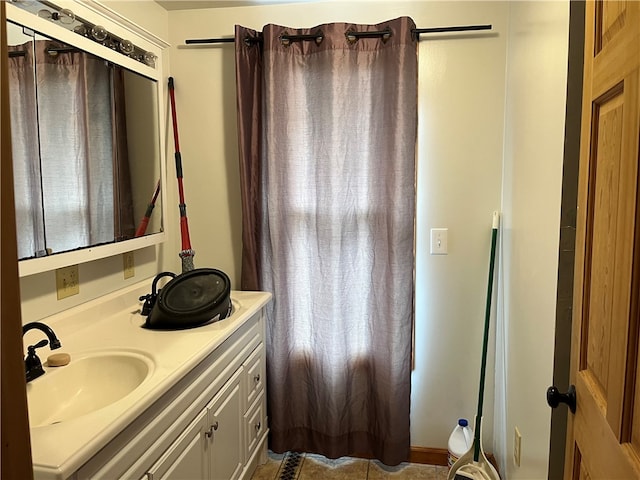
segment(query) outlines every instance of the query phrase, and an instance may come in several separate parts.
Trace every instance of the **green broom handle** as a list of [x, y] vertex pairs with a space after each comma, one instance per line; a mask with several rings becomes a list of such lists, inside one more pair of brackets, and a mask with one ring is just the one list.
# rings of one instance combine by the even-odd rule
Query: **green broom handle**
[[495, 256], [499, 218], [496, 211], [493, 215], [493, 220], [490, 261], [488, 283], [488, 289], [486, 301], [485, 318], [482, 358], [480, 377], [480, 381], [478, 403], [478, 409], [475, 421], [474, 444], [474, 462], [479, 461], [480, 452], [481, 432], [481, 427], [483, 407], [484, 390], [486, 371], [486, 362], [488, 345], [493, 282], [495, 261]]

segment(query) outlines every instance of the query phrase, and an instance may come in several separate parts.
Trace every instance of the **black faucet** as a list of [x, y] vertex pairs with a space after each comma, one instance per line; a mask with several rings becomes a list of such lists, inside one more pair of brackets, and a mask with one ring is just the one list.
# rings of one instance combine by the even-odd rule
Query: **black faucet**
[[51, 350], [57, 349], [61, 347], [61, 343], [52, 329], [44, 323], [38, 322], [31, 322], [23, 325], [23, 335], [30, 330], [35, 329], [41, 330], [48, 338], [48, 340], [43, 340], [33, 345], [27, 347], [28, 352], [25, 361], [26, 382], [28, 382], [44, 374], [45, 373], [40, 360], [35, 353], [36, 348], [40, 348], [49, 344]]

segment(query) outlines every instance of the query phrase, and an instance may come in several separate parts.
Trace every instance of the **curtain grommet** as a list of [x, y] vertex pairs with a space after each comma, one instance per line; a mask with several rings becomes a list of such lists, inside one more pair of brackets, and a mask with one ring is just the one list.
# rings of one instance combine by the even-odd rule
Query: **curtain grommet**
[[354, 44], [361, 38], [380, 38], [384, 44], [391, 38], [393, 34], [392, 30], [388, 26], [384, 30], [378, 31], [366, 31], [360, 32], [352, 30], [348, 30], [345, 34], [346, 39], [349, 44]]
[[279, 38], [282, 45], [286, 47], [289, 47], [291, 44], [291, 40], [287, 32], [284, 32]]
[[324, 35], [321, 31], [311, 34], [296, 34], [290, 35], [286, 31], [278, 37], [282, 45], [286, 47], [290, 46], [293, 42], [304, 41], [315, 41], [316, 45], [320, 45], [324, 39]]

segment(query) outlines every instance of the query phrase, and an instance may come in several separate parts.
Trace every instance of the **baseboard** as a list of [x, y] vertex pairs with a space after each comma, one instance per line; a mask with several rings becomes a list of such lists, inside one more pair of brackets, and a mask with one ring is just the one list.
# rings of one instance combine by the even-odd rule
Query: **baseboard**
[[446, 466], [448, 463], [448, 450], [446, 449], [411, 446], [408, 462], [414, 463], [436, 465]]
[[[407, 461], [411, 463], [442, 466], [448, 466], [448, 449], [413, 446], [411, 446], [409, 457]], [[493, 454], [485, 452], [485, 455], [490, 463], [491, 463], [499, 474], [500, 474], [496, 460]], [[370, 460], [375, 458], [371, 456], [355, 453], [348, 455], [357, 458], [367, 459]]]

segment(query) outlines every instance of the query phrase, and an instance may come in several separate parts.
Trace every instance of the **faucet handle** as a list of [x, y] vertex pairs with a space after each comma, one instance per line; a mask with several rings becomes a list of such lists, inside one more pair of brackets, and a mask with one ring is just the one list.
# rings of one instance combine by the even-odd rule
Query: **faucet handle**
[[155, 303], [157, 295], [156, 295], [152, 293], [139, 297], [139, 300], [144, 302], [140, 315], [147, 316], [150, 314], [153, 307]]
[[45, 346], [49, 343], [48, 340], [44, 339], [33, 345], [28, 346], [28, 354], [31, 355], [35, 355], [35, 350], [36, 348], [40, 348]]
[[25, 359], [25, 363], [26, 381], [28, 382], [44, 374], [45, 372], [38, 357], [35, 352], [36, 348], [40, 348], [45, 346], [49, 343], [48, 340], [44, 339], [34, 345], [31, 345], [27, 347], [28, 353]]

